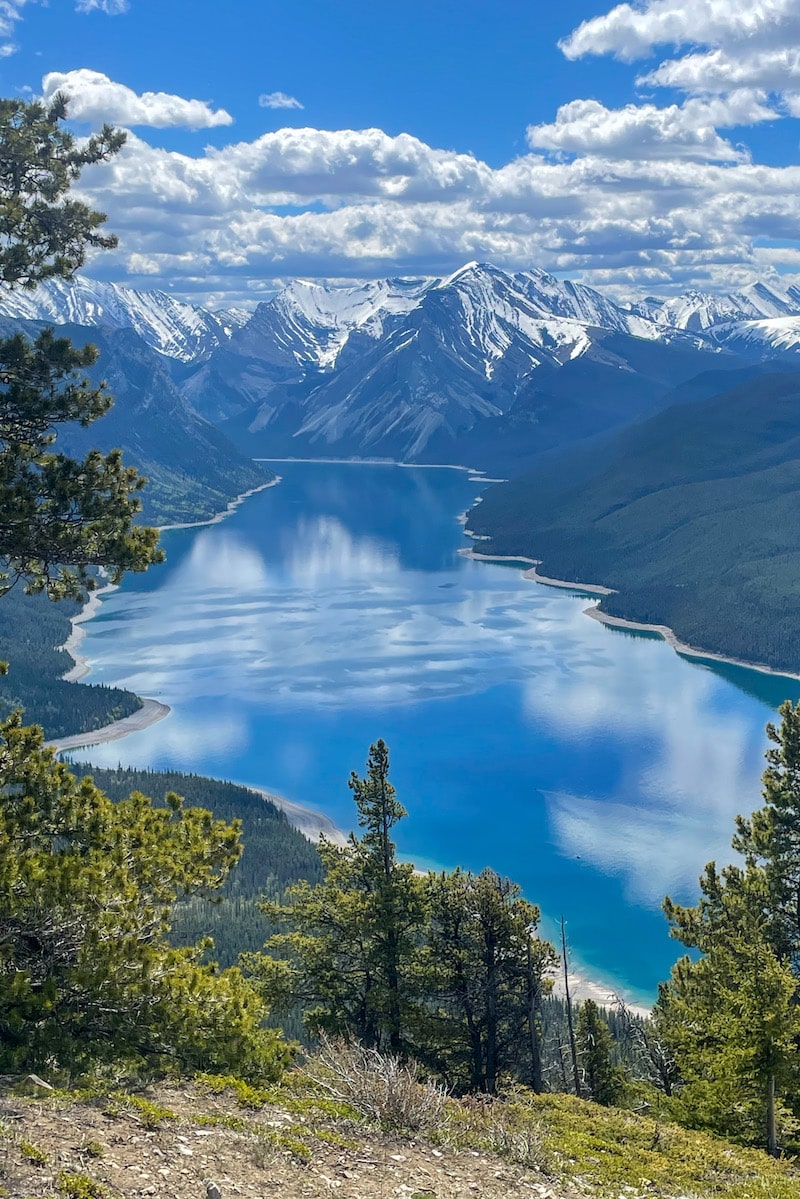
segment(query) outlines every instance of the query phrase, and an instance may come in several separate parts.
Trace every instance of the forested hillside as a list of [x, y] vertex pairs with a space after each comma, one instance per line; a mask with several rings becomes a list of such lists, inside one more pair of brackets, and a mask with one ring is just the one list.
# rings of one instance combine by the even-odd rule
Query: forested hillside
[[[542, 573], [551, 577], [604, 584], [617, 592], [602, 601], [603, 611], [631, 619], [669, 625], [683, 641], [713, 651], [791, 671], [800, 669], [800, 379], [796, 374], [767, 374], [706, 398], [673, 406], [599, 446], [562, 456], [531, 474], [489, 490], [468, 518], [472, 531], [487, 539], [479, 548], [488, 553], [525, 555], [542, 561]], [[703, 377], [691, 387], [702, 394]]]
[[96, 729], [130, 714], [142, 706], [136, 695], [118, 688], [92, 684], [65, 682], [62, 677], [74, 665], [71, 656], [61, 648], [71, 633], [70, 618], [79, 611], [80, 605], [71, 599], [53, 603], [43, 595], [29, 596], [19, 586], [2, 597], [0, 612], [0, 660], [9, 663], [9, 672], [0, 678], [0, 719], [17, 707], [23, 708], [27, 720], [43, 725], [49, 739]]
[[322, 879], [322, 864], [316, 847], [289, 823], [284, 813], [266, 797], [250, 789], [232, 783], [174, 771], [153, 771], [131, 768], [103, 769], [82, 764], [72, 767], [80, 777], [89, 774], [107, 795], [118, 802], [137, 789], [160, 803], [168, 792], [178, 792], [190, 805], [210, 810], [218, 820], [242, 822], [243, 855], [215, 898], [195, 897], [179, 906], [172, 928], [176, 944], [191, 944], [206, 934], [214, 938], [214, 957], [224, 966], [235, 964], [240, 952], [259, 950], [274, 928], [256, 905], [259, 897], [282, 898], [286, 888], [302, 878], [316, 884]]

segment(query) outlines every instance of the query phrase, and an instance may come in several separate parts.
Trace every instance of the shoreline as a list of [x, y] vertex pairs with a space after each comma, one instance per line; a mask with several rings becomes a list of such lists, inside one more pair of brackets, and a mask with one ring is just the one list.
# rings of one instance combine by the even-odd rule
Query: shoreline
[[[86, 733], [76, 734], [46, 742], [46, 746], [60, 752], [102, 744], [125, 737], [131, 733], [141, 731], [169, 715], [171, 708], [152, 698], [138, 696], [142, 701], [141, 707], [131, 715]], [[66, 651], [73, 658], [73, 665], [62, 677], [62, 681], [78, 683], [91, 673], [90, 660], [78, 650], [86, 636], [86, 631], [82, 626], [96, 615], [101, 605], [101, 597], [117, 589], [117, 584], [107, 583], [90, 593], [80, 611], [70, 619], [71, 630], [65, 642], [58, 649]], [[221, 511], [203, 521], [157, 526], [160, 531], [198, 527], [220, 523], [233, 513], [248, 498], [281, 482], [280, 475], [240, 494]]]
[[[156, 526], [159, 532], [208, 526], [220, 523], [235, 512], [238, 507], [247, 499], [256, 494], [275, 486], [281, 482], [281, 477], [276, 475], [275, 478], [239, 494], [227, 504], [226, 508], [213, 516], [204, 520], [192, 522], [187, 522]], [[268, 461], [261, 459], [254, 459], [254, 461]]]
[[329, 817], [315, 809], [309, 808], [262, 788], [248, 784], [238, 784], [254, 792], [273, 804], [286, 814], [288, 822], [315, 845], [321, 836], [339, 846], [345, 846], [348, 842], [348, 837]]
[[508, 482], [508, 480], [487, 477], [483, 469], [460, 464], [446, 463], [428, 463], [408, 462], [385, 458], [331, 458], [257, 457], [253, 461], [269, 463], [326, 464], [389, 466], [407, 469], [450, 469], [467, 472], [476, 483], [494, 484]]
[[728, 656], [712, 651], [699, 648], [682, 641], [669, 626], [640, 622], [607, 614], [600, 609], [599, 604], [585, 609], [584, 614], [604, 625], [614, 628], [627, 629], [634, 631], [656, 633], [680, 656], [732, 665], [761, 673], [800, 681], [800, 674]]
[[73, 666], [61, 676], [64, 682], [79, 682], [89, 674], [91, 670], [88, 658], [79, 652], [79, 648], [86, 636], [86, 631], [82, 626], [96, 615], [101, 605], [101, 596], [117, 589], [117, 584], [107, 583], [91, 593], [81, 609], [70, 621], [72, 628], [65, 642], [58, 648], [68, 653], [73, 658]]
[[[800, 681], [800, 674], [704, 649], [682, 641], [669, 626], [653, 624], [615, 616], [602, 611], [598, 603], [585, 609], [585, 615], [609, 627], [657, 634], [680, 656], [735, 666], [760, 673]], [[486, 554], [467, 548], [458, 551], [461, 555], [483, 561], [531, 563], [531, 568], [523, 572], [524, 578], [542, 585], [602, 596], [615, 595], [615, 590], [602, 585], [555, 579], [538, 574], [536, 567], [542, 562], [523, 555], [496, 555]]]
[[130, 715], [97, 729], [47, 741], [44, 745], [58, 753], [99, 745], [122, 738], [132, 733], [141, 731], [168, 716], [171, 711], [171, 707], [149, 698], [143, 698], [142, 706]]

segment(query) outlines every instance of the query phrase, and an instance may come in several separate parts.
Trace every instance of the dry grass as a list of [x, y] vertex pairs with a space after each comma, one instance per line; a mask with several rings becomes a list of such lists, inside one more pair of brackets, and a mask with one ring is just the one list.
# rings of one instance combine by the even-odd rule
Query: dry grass
[[307, 1066], [305, 1072], [320, 1089], [335, 1099], [345, 1103], [366, 1119], [376, 1122], [386, 1131], [429, 1132], [440, 1127], [443, 1121], [447, 1096], [446, 1089], [437, 1084], [422, 1080], [415, 1063], [404, 1062], [392, 1055], [382, 1055], [371, 1049], [325, 1038], [318, 1052]]

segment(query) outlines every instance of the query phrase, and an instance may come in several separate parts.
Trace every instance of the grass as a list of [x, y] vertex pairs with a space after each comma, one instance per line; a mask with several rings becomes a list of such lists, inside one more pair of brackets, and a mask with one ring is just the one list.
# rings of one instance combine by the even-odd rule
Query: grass
[[489, 1104], [461, 1103], [449, 1105], [447, 1118], [438, 1134], [439, 1142], [464, 1147], [471, 1146], [535, 1168], [555, 1179], [569, 1181], [594, 1196], [610, 1197], [643, 1195], [705, 1199], [796, 1199], [800, 1192], [800, 1175], [793, 1160], [774, 1160], [763, 1153], [669, 1123], [563, 1095], [527, 1096], [522, 1093], [508, 1101]]
[[[228, 1076], [205, 1075], [195, 1084], [159, 1087], [146, 1097], [117, 1091], [102, 1098], [86, 1091], [72, 1094], [69, 1119], [77, 1134], [72, 1163], [62, 1157], [52, 1199], [108, 1199], [108, 1184], [82, 1172], [87, 1165], [103, 1174], [105, 1151], [96, 1137], [99, 1112], [127, 1116], [166, 1140], [185, 1127], [231, 1132], [235, 1153], [254, 1170], [265, 1170], [288, 1181], [295, 1166], [326, 1172], [334, 1152], [339, 1162], [400, 1152], [430, 1162], [443, 1157], [467, 1179], [494, 1179], [496, 1170], [514, 1168], [543, 1183], [556, 1196], [579, 1194], [593, 1199], [796, 1199], [800, 1194], [800, 1171], [793, 1160], [773, 1160], [763, 1153], [672, 1124], [662, 1117], [603, 1107], [565, 1095], [536, 1096], [520, 1088], [498, 1100], [445, 1098], [435, 1122], [421, 1130], [415, 1113], [388, 1131], [377, 1110], [369, 1114], [362, 1104], [325, 1092], [314, 1067], [292, 1071], [281, 1084], [262, 1089]], [[45, 1161], [55, 1164], [61, 1150], [36, 1135], [37, 1145], [24, 1139], [28, 1128], [38, 1131], [36, 1114], [51, 1107], [53, 1093], [29, 1099], [32, 1124], [0, 1128], [6, 1154], [0, 1180], [8, 1191], [12, 1172], [31, 1181], [27, 1193], [33, 1193]], [[375, 1080], [372, 1066], [359, 1077], [370, 1098], [374, 1095]], [[401, 1079], [405, 1093], [415, 1093], [416, 1080]], [[12, 1184], [11, 1195], [24, 1193]]]

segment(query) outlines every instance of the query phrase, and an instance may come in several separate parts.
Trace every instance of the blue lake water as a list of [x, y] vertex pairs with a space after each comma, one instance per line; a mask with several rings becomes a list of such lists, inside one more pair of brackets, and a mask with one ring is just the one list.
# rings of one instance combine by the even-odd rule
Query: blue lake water
[[759, 806], [766, 724], [783, 698], [800, 698], [800, 684], [754, 671], [680, 657], [658, 638], [610, 629], [584, 616], [589, 596], [530, 583], [517, 565], [476, 562], [457, 554], [468, 543], [458, 519], [485, 486], [463, 471], [360, 464], [280, 463], [281, 484], [252, 497], [222, 524], [164, 533], [167, 565], [125, 581], [86, 626], [92, 681], [119, 684], [171, 705], [169, 718], [123, 740], [80, 752], [97, 764], [180, 768], [260, 786], [326, 812], [342, 828], [352, 827], [353, 806], [346, 782], [351, 769], [362, 770], [370, 742], [382, 736], [391, 747], [393, 780], [410, 816], [399, 829], [400, 852], [422, 866], [479, 870], [488, 865], [518, 881], [552, 922], [563, 913], [578, 968], [636, 1000], [650, 1000], [680, 950], [669, 938], [659, 906], [664, 894], [693, 902], [699, 872], [708, 859], [728, 860], [733, 816]]

